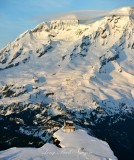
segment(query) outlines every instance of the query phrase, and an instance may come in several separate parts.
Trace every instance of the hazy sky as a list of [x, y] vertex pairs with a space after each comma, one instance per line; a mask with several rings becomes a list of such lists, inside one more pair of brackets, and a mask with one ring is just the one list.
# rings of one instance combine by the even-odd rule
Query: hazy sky
[[0, 21], [1, 19], [0, 28], [0, 48], [1, 48], [11, 41], [15, 39], [18, 35], [28, 29], [33, 28], [39, 23], [41, 22], [49, 16], [57, 14], [59, 14], [67, 12], [83, 10], [110, 10], [118, 8], [125, 6], [134, 6], [134, 0], [0, 0]]

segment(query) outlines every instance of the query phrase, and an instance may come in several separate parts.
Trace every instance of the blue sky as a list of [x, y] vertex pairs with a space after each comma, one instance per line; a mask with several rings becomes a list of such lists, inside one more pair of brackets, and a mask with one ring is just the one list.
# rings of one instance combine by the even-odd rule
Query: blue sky
[[67, 12], [83, 10], [110, 10], [118, 8], [125, 6], [134, 6], [134, 0], [0, 0], [0, 21], [1, 19], [0, 28], [0, 48], [1, 48], [11, 41], [15, 39], [19, 34], [27, 30], [27, 29], [34, 28], [37, 24], [41, 22], [49, 16], [57, 14], [59, 14]]

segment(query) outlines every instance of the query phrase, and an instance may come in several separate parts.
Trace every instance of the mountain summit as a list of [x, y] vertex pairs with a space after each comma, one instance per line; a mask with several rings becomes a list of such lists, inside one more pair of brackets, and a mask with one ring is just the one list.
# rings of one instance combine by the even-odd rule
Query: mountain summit
[[134, 16], [134, 7], [122, 7], [124, 8], [117, 9], [111, 12], [112, 14], [126, 16], [124, 15], [129, 16]]

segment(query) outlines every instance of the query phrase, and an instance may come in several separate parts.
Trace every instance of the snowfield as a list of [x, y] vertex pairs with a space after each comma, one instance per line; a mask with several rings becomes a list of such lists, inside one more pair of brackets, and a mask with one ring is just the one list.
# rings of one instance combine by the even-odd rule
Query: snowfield
[[109, 146], [107, 143], [98, 139], [88, 135], [85, 130], [76, 130], [75, 132], [71, 133], [66, 133], [61, 129], [54, 134], [54, 137], [56, 137], [61, 141], [60, 145], [61, 143], [62, 148], [59, 148], [52, 144], [46, 144], [42, 147], [37, 149], [38, 148], [12, 148], [5, 151], [0, 152], [0, 159], [5, 160], [117, 160], [117, 159], [114, 155]]

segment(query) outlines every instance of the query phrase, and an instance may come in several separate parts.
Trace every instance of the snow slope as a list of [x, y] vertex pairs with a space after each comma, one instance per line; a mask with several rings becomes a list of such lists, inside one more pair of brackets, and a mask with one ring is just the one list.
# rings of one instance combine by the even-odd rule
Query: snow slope
[[42, 147], [37, 149], [33, 148], [12, 148], [5, 151], [0, 152], [0, 159], [5, 160], [30, 160], [28, 159], [37, 160], [68, 160], [79, 160], [115, 160], [117, 159], [114, 155], [109, 146], [107, 143], [96, 138], [90, 136], [83, 130], [78, 130], [72, 133], [66, 133], [62, 131], [62, 129], [58, 131], [53, 135], [56, 137], [61, 141], [61, 144], [62, 148], [58, 148], [52, 144], [46, 144]]

